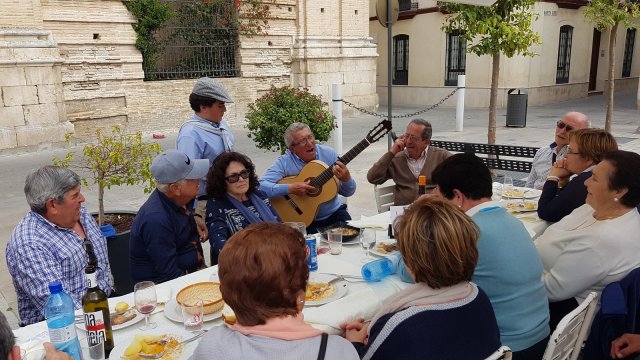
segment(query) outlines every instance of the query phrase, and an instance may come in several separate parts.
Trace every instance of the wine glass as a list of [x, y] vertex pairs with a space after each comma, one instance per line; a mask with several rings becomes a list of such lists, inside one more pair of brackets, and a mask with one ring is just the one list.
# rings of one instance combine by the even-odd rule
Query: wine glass
[[152, 281], [143, 281], [135, 284], [134, 289], [134, 300], [137, 311], [144, 315], [145, 315], [145, 325], [139, 328], [139, 329], [144, 331], [156, 328], [157, 324], [153, 322], [149, 322], [149, 316], [154, 310], [156, 306], [157, 300], [155, 285]]
[[366, 263], [375, 260], [370, 256], [369, 252], [376, 244], [376, 229], [364, 228], [361, 231], [360, 241], [361, 245], [365, 251], [365, 256], [361, 259], [361, 263]]
[[504, 177], [502, 191], [502, 195], [503, 197], [507, 196], [507, 197], [512, 195], [514, 189], [513, 178], [505, 175]]

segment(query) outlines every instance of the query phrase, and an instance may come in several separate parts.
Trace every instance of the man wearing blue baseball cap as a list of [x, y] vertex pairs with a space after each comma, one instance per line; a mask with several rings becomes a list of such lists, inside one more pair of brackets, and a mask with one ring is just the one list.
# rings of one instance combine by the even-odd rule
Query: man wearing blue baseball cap
[[135, 282], [148, 280], [158, 283], [173, 279], [204, 267], [203, 250], [199, 241], [205, 234], [199, 232], [192, 211], [186, 207], [198, 194], [200, 179], [208, 173], [209, 163], [206, 159], [194, 159], [179, 150], [167, 150], [153, 160], [150, 169], [156, 181], [156, 189], [140, 209], [132, 226], [130, 244], [130, 257], [132, 277]]
[[[223, 118], [226, 108], [225, 103], [233, 103], [232, 99], [222, 84], [213, 78], [204, 77], [197, 80], [189, 97], [189, 103], [195, 114], [181, 126], [176, 141], [176, 148], [186, 154], [193, 159], [208, 159], [210, 167], [218, 155], [227, 151], [235, 151], [234, 137], [228, 124]], [[206, 206], [205, 178], [200, 182], [200, 190], [197, 197], [197, 214], [204, 217]]]

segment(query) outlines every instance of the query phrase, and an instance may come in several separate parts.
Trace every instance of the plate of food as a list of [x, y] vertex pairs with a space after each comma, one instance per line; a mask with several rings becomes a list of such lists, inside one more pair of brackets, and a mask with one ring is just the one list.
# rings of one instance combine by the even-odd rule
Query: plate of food
[[[130, 307], [126, 302], [118, 302], [112, 310], [111, 308], [110, 316], [111, 320], [112, 330], [118, 330], [138, 323], [144, 319], [144, 315], [138, 312], [134, 307]], [[85, 326], [82, 314], [82, 310], [78, 310], [76, 313], [76, 327], [80, 329], [84, 330]]]
[[151, 357], [164, 351], [164, 355], [158, 359], [166, 360], [177, 360], [183, 358], [185, 354], [191, 354], [197, 346], [198, 342], [194, 341], [183, 344], [179, 343], [196, 335], [192, 333], [174, 326], [170, 327], [162, 327], [148, 331], [128, 334], [119, 338], [110, 354], [109, 358], [115, 360], [119, 359], [128, 360], [145, 360], [142, 356], [146, 355]]
[[339, 299], [346, 295], [349, 284], [343, 280], [336, 280], [336, 275], [324, 274], [312, 274], [309, 279], [306, 290], [305, 303], [306, 306], [317, 306], [329, 303]]
[[354, 227], [342, 222], [330, 226], [322, 229], [318, 229], [322, 240], [325, 241], [327, 240], [326, 231], [334, 229], [337, 229], [341, 231], [343, 235], [343, 243], [357, 242], [358, 236], [360, 232], [360, 228]]
[[517, 213], [532, 212], [537, 211], [538, 205], [536, 201], [532, 201], [529, 200], [525, 201], [521, 201], [507, 202], [505, 205], [506, 207], [510, 212]]
[[512, 199], [530, 199], [539, 197], [541, 194], [541, 190], [524, 188], [515, 188], [511, 190], [507, 190], [502, 192], [502, 197]]
[[399, 251], [398, 246], [396, 241], [390, 240], [386, 240], [384, 241], [378, 241], [373, 249], [370, 250], [370, 253], [379, 256], [386, 256], [394, 253], [398, 251]]

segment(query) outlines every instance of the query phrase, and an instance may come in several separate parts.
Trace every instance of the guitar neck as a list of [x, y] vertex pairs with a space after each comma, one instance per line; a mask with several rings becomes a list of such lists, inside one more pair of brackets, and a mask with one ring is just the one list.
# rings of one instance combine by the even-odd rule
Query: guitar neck
[[[370, 145], [370, 142], [365, 138], [357, 144], [345, 154], [337, 160], [341, 162], [346, 165]], [[310, 185], [317, 187], [321, 187], [334, 176], [332, 169], [335, 164], [335, 162], [331, 165], [312, 180], [311, 179]]]

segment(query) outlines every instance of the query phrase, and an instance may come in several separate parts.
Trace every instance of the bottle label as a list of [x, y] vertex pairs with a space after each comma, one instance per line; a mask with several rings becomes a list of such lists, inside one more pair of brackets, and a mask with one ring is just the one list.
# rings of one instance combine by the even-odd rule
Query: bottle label
[[88, 273], [86, 274], [87, 288], [91, 288], [98, 287], [97, 277], [95, 272], [91, 272], [93, 273]]
[[106, 342], [106, 334], [104, 318], [102, 309], [98, 311], [84, 314], [85, 328], [87, 332], [87, 339], [89, 346], [96, 345], [102, 342]]
[[51, 343], [56, 344], [65, 343], [77, 337], [75, 327], [73, 322], [66, 326], [58, 328], [49, 328], [49, 335]]

